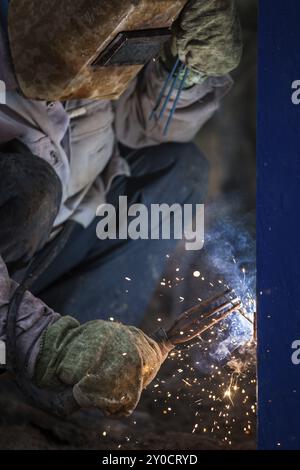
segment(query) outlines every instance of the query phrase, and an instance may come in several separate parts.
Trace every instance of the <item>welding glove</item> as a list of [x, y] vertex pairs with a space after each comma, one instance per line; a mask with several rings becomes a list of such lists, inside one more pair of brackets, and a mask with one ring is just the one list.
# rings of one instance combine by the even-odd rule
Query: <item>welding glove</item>
[[71, 317], [62, 317], [47, 329], [44, 335], [38, 359], [35, 368], [34, 381], [37, 386], [57, 391], [61, 390], [64, 386], [72, 387], [74, 397], [79, 406], [83, 408], [96, 408], [102, 410], [106, 415], [125, 416], [130, 415], [138, 404], [142, 391], [155, 377], [168, 353], [174, 346], [166, 342], [159, 344], [135, 327], [126, 326], [120, 323], [97, 320], [81, 325]]
[[176, 56], [189, 67], [190, 73], [188, 78], [190, 86], [196, 83], [200, 83], [208, 77], [215, 77], [224, 75], [235, 69], [239, 64], [242, 52], [242, 47], [241, 30], [237, 11], [234, 0], [189, 0], [186, 6], [174, 26], [172, 41], [164, 49], [162, 53], [162, 59], [169, 70]]

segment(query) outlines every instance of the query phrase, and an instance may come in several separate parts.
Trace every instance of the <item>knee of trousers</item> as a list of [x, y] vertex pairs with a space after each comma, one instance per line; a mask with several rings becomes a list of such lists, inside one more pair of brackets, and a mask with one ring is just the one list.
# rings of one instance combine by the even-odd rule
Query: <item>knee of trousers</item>
[[204, 155], [194, 143], [168, 143], [158, 146], [155, 153], [151, 152], [152, 158], [159, 159], [166, 164], [168, 163], [168, 168], [152, 187], [147, 189], [146, 193], [153, 196], [158, 202], [175, 203], [185, 203], [189, 202], [200, 203], [204, 202], [207, 190], [209, 170], [209, 165]]

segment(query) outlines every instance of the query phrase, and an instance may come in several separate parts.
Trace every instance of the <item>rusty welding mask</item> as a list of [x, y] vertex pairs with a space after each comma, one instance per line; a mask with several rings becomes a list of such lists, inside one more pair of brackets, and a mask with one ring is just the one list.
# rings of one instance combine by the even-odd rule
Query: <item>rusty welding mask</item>
[[186, 3], [186, 0], [54, 0], [10, 0], [8, 20], [8, 28], [11, 52], [16, 77], [21, 91], [27, 98], [51, 101], [73, 99], [117, 99], [145, 64], [158, 54], [163, 43], [169, 39], [171, 26]]

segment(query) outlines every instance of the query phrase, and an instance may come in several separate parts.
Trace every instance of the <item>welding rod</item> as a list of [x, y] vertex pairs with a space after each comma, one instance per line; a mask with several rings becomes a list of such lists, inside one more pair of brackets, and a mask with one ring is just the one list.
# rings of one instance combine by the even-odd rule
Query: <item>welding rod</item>
[[159, 96], [155, 104], [154, 108], [153, 108], [149, 117], [149, 121], [150, 120], [154, 117], [156, 112], [160, 106], [165, 93], [169, 84], [175, 73], [180, 61], [178, 57], [177, 60], [175, 62], [171, 71], [167, 77], [160, 92]]
[[169, 128], [171, 123], [179, 101], [182, 91], [184, 88], [185, 83], [189, 73], [189, 70], [186, 66], [182, 69], [184, 70], [184, 74], [179, 86], [176, 97], [172, 106], [172, 108], [167, 120], [163, 133], [165, 137], [168, 133]]
[[[211, 328], [222, 321], [226, 318], [232, 313], [237, 310], [239, 304], [236, 305], [229, 309], [224, 311], [220, 316], [217, 316], [211, 319], [209, 323], [205, 324], [203, 324], [200, 328], [195, 331], [191, 331], [190, 335], [186, 333], [180, 336], [176, 336], [171, 333], [167, 332], [168, 339], [175, 345], [176, 345], [188, 342], [199, 336], [209, 329]], [[206, 320], [208, 317], [204, 319]]]
[[[208, 314], [201, 319], [197, 319], [197, 324], [194, 322], [188, 330], [182, 329], [179, 332], [176, 328], [175, 331], [172, 326], [166, 333], [169, 340], [175, 345], [184, 343], [190, 341], [196, 337], [204, 333], [204, 332], [222, 321], [233, 312], [238, 310], [240, 303], [238, 303], [230, 308], [224, 311], [225, 304], [220, 306], [220, 308], [216, 308], [213, 312], [208, 312]], [[209, 321], [207, 324], [207, 319]]]
[[194, 306], [190, 308], [181, 314], [175, 323], [177, 323], [181, 317], [182, 318], [185, 314], [186, 317], [190, 316], [194, 313], [198, 312], [201, 307], [201, 309], [209, 305], [223, 297], [231, 293], [232, 291], [231, 289], [227, 289], [227, 290], [223, 292], [218, 295], [204, 300], [200, 302]]
[[[172, 69], [166, 78], [163, 84], [156, 102], [149, 116], [149, 120], [155, 119], [157, 121], [161, 120], [166, 110], [171, 99], [173, 93], [177, 86], [177, 83], [179, 83], [176, 96], [173, 103], [165, 125], [163, 131], [163, 135], [167, 136], [169, 128], [171, 124], [173, 118], [181, 95], [185, 85], [186, 80], [190, 72], [188, 68], [184, 62], [181, 62], [178, 57], [173, 65]], [[159, 112], [158, 117], [156, 112]]]
[[165, 112], [166, 109], [171, 97], [174, 90], [179, 79], [179, 75], [185, 68], [185, 64], [183, 63], [181, 63], [179, 68], [178, 75], [175, 75], [173, 79], [168, 93], [163, 104], [160, 112], [158, 118], [158, 120], [160, 120]]
[[227, 300], [215, 307], [214, 303], [232, 292], [231, 290], [226, 290], [226, 291], [210, 299], [208, 299], [187, 310], [180, 315], [168, 331], [161, 328], [159, 331], [154, 334], [154, 338], [159, 341], [169, 341], [175, 345], [184, 343], [190, 341], [223, 320], [234, 311], [238, 311], [241, 305], [240, 299], [236, 298]]
[[246, 314], [242, 308], [239, 308], [238, 311], [247, 321], [253, 325], [254, 323], [255, 322], [251, 320]]

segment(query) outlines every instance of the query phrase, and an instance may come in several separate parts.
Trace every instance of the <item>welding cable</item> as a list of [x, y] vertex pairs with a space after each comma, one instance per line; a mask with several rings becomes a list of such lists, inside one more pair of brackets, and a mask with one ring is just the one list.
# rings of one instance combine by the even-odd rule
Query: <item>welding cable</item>
[[[53, 414], [65, 416], [75, 411], [79, 408], [73, 397], [72, 389], [59, 393], [45, 391], [34, 386], [29, 380], [24, 377], [24, 374], [19, 365], [17, 355], [17, 328], [16, 326], [19, 309], [25, 293], [39, 277], [52, 263], [65, 246], [71, 235], [76, 224], [74, 221], [68, 221], [59, 235], [43, 250], [35, 257], [28, 267], [23, 280], [19, 285], [14, 294], [11, 300], [8, 310], [6, 333], [6, 338], [8, 367], [16, 376], [17, 383], [24, 394], [35, 405]], [[25, 359], [25, 367], [27, 361]]]

